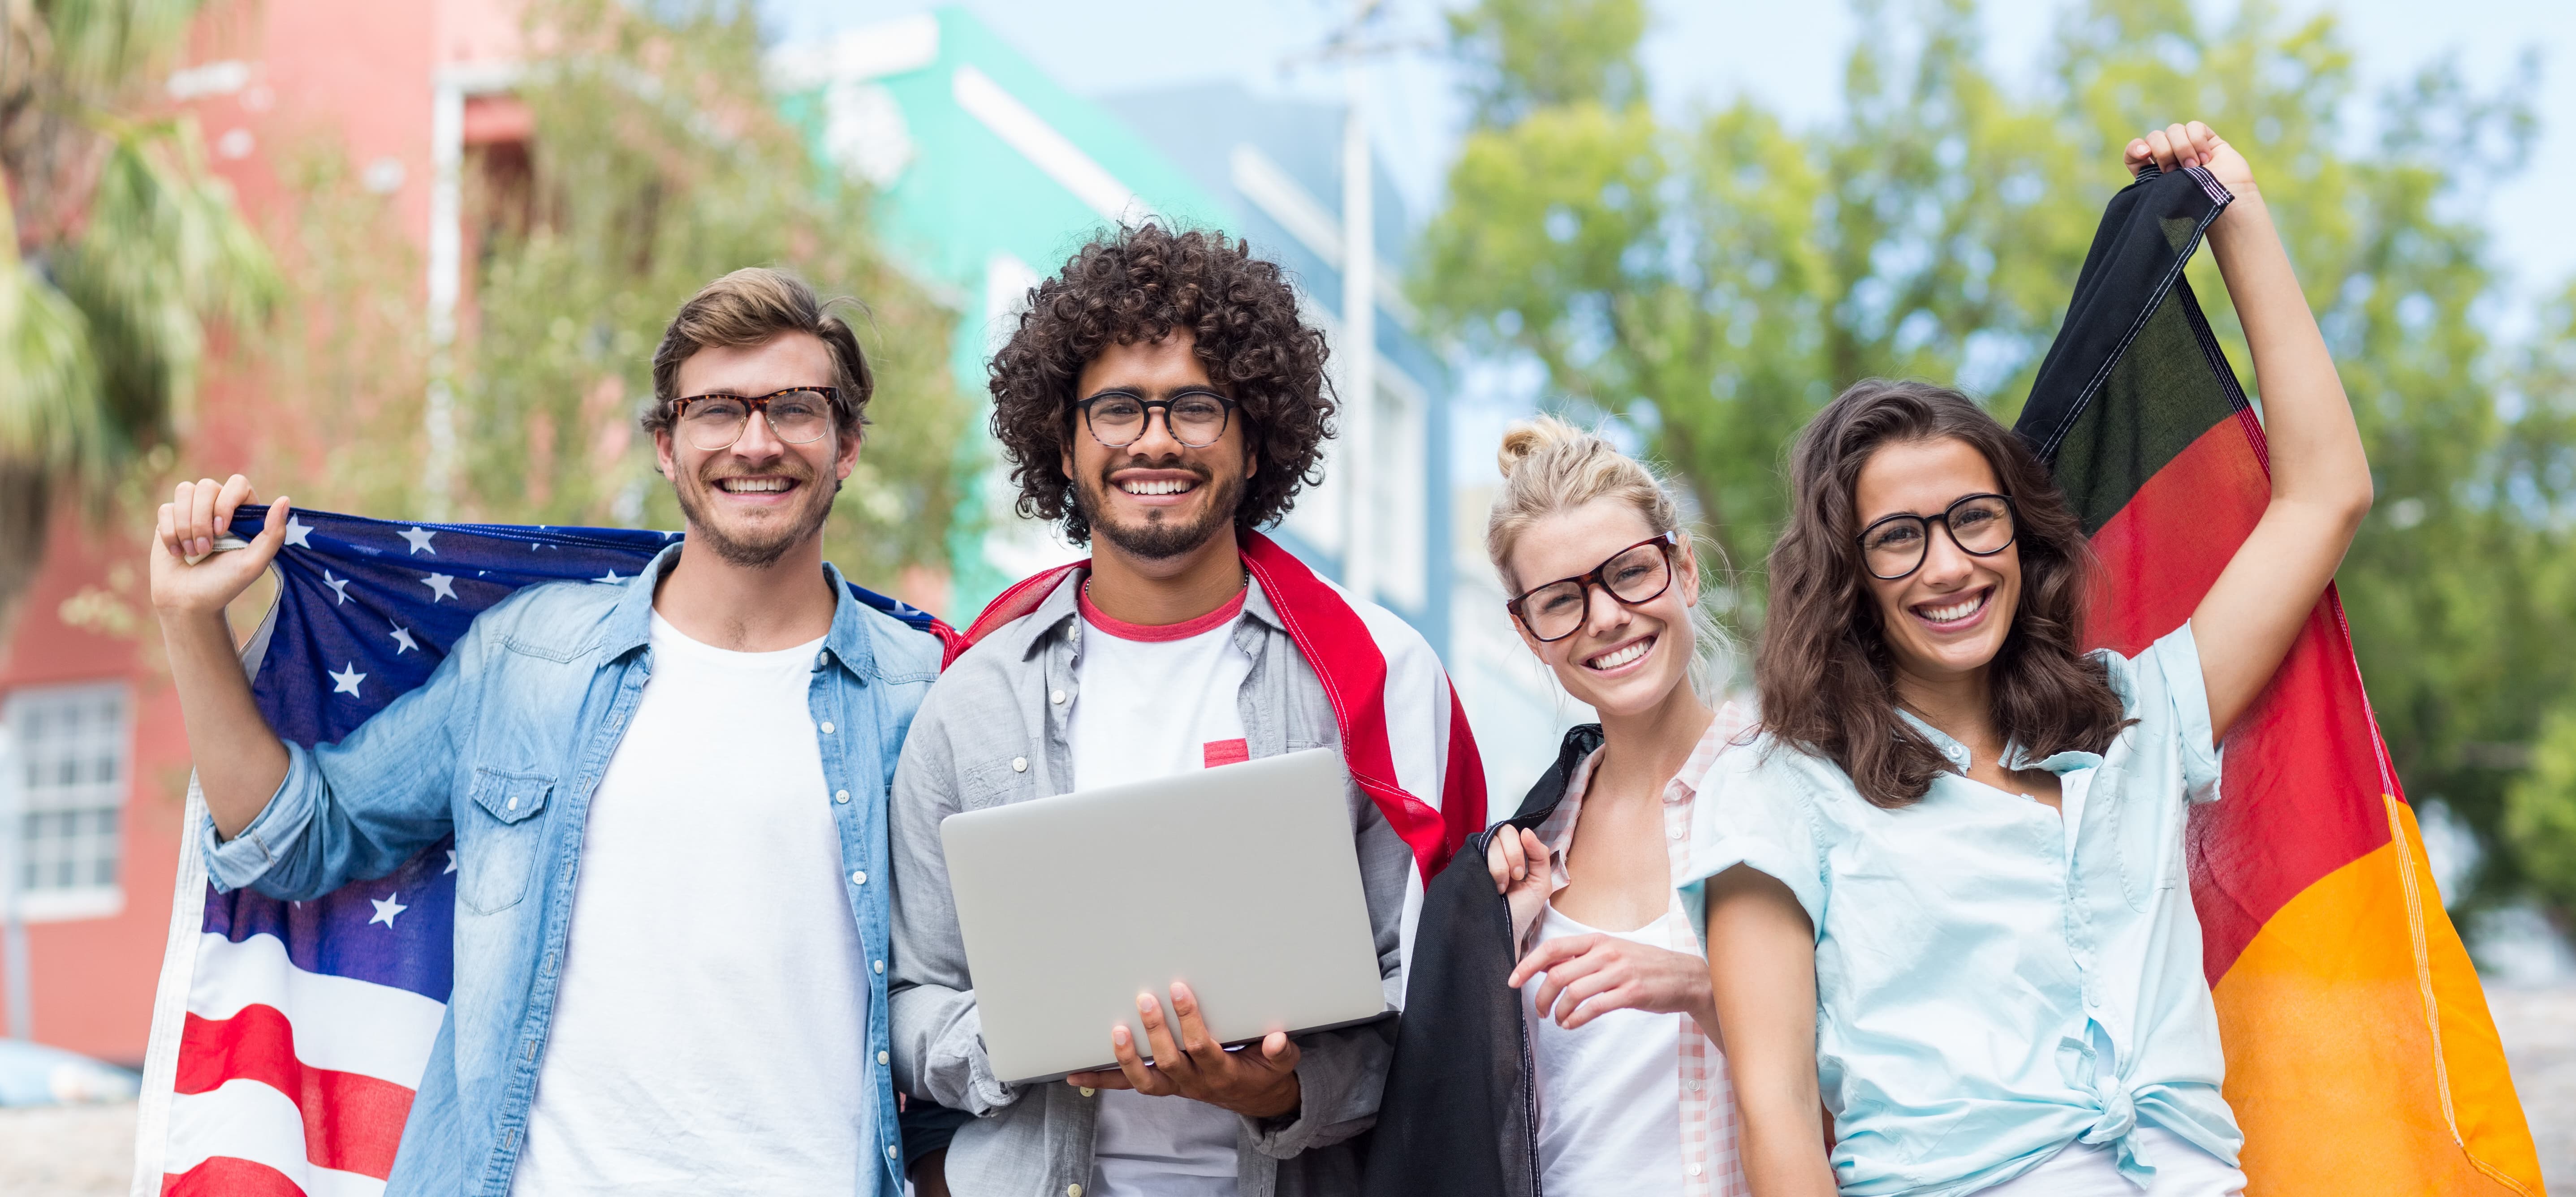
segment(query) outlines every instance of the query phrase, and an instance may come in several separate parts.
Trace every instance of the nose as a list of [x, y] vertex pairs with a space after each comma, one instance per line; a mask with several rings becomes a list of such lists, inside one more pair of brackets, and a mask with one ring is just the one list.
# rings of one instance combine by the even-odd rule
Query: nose
[[1169, 408], [1151, 407], [1146, 410], [1145, 426], [1136, 439], [1127, 446], [1127, 451], [1134, 455], [1155, 460], [1178, 455], [1186, 448], [1172, 432], [1169, 420]]
[[1629, 609], [1612, 595], [1606, 586], [1596, 581], [1586, 583], [1586, 630], [1599, 634], [1624, 626], [1630, 619]]
[[1960, 547], [1945, 523], [1936, 523], [1927, 539], [1925, 559], [1917, 576], [1923, 581], [1937, 587], [1952, 583], [1962, 582], [1973, 573], [1976, 559]]
[[775, 458], [785, 453], [785, 443], [777, 438], [767, 419], [765, 411], [755, 410], [746, 417], [745, 425], [731, 448], [731, 452], [738, 456], [760, 460]]

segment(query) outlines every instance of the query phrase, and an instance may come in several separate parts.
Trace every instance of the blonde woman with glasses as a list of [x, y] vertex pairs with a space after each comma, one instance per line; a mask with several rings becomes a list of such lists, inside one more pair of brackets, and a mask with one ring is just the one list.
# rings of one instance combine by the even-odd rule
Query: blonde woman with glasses
[[1409, 973], [1406, 1011], [1364, 1187], [1371, 1195], [1614, 1194], [1725, 1197], [1745, 1191], [1735, 1157], [1733, 1101], [1716, 1039], [1711, 983], [1697, 934], [1701, 916], [1675, 892], [1701, 776], [1744, 721], [1730, 705], [1712, 709], [1723, 638], [1702, 609], [1699, 561], [1672, 494], [1648, 468], [1597, 436], [1547, 417], [1508, 430], [1498, 455], [1505, 482], [1488, 519], [1487, 548], [1508, 594], [1510, 618], [1528, 650], [1601, 719], [1568, 732], [1557, 759], [1512, 817], [1470, 841], [1427, 890]]

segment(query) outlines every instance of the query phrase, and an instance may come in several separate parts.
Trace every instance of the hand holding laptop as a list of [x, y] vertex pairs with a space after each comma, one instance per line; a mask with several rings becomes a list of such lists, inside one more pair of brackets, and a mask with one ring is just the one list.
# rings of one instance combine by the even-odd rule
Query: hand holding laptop
[[1109, 1036], [1118, 1069], [1073, 1073], [1066, 1083], [1090, 1089], [1130, 1089], [1152, 1096], [1180, 1096], [1214, 1105], [1248, 1117], [1276, 1119], [1298, 1110], [1301, 1090], [1295, 1070], [1301, 1053], [1284, 1032], [1270, 1032], [1257, 1045], [1231, 1052], [1209, 1032], [1189, 985], [1177, 981], [1170, 986], [1170, 1002], [1178, 1022], [1178, 1040], [1154, 996], [1140, 992], [1136, 1003], [1154, 1063], [1143, 1060], [1126, 1025], [1114, 1025]]

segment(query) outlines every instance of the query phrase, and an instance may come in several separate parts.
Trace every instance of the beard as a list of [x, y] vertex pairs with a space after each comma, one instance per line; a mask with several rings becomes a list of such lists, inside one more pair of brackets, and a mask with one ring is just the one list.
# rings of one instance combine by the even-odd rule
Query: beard
[[[1163, 509], [1151, 510], [1141, 524], [1121, 524], [1107, 517], [1108, 468], [1101, 476], [1077, 481], [1073, 489], [1076, 507], [1095, 535], [1131, 556], [1147, 560], [1166, 560], [1196, 551], [1233, 522], [1240, 505], [1245, 480], [1239, 475], [1217, 482], [1203, 468], [1175, 463], [1157, 468], [1189, 469], [1201, 478], [1197, 491], [1206, 494], [1197, 519], [1185, 522]], [[1130, 462], [1109, 468], [1127, 468]]]
[[780, 517], [748, 528], [730, 529], [714, 518], [713, 502], [708, 493], [716, 488], [716, 478], [702, 476], [687, 484], [675, 484], [675, 494], [690, 530], [689, 543], [705, 547], [727, 563], [739, 568], [756, 569], [773, 565], [789, 551], [822, 531], [842, 483], [836, 478], [830, 490], [823, 490], [812, 476], [796, 478], [800, 505], [778, 513]]

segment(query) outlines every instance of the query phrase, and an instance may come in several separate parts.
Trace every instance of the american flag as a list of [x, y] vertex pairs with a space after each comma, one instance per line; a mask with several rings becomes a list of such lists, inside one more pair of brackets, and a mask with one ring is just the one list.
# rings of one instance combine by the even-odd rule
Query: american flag
[[[452, 838], [432, 845], [387, 876], [353, 883], [316, 901], [283, 903], [250, 891], [214, 892], [193, 833], [184, 837], [171, 931], [156, 1001], [138, 1136], [134, 1195], [375, 1197], [390, 1173], [410, 1105], [440, 1032], [451, 987], [455, 861]], [[275, 566], [281, 591], [244, 654], [257, 704], [281, 738], [304, 745], [336, 741], [428, 676], [478, 613], [522, 586], [547, 582], [626, 583], [680, 534], [643, 530], [398, 523], [297, 509]], [[852, 585], [854, 598], [941, 640], [952, 658], [964, 641], [928, 613]], [[245, 539], [258, 534], [266, 508], [237, 510], [232, 529]], [[205, 805], [192, 781], [185, 827], [201, 826]]]

